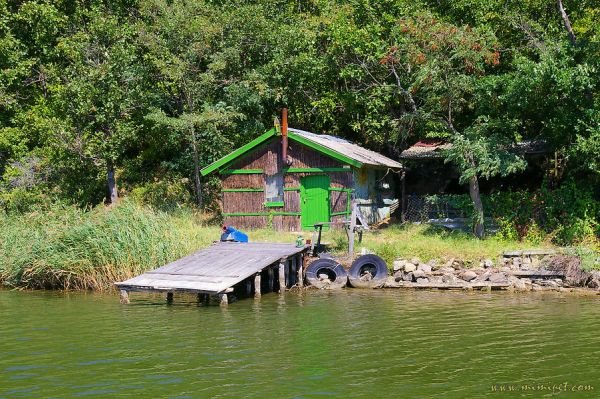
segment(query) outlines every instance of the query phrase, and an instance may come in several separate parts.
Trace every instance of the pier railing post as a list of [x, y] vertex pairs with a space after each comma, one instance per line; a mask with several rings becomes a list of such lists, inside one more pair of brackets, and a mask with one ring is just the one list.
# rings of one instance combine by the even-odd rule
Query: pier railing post
[[261, 272], [257, 272], [254, 279], [254, 297], [256, 298], [260, 298], [261, 296]]

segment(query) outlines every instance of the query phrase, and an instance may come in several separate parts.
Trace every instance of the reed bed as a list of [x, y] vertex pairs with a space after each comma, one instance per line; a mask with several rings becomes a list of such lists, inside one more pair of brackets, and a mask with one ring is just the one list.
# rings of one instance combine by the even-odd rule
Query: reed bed
[[118, 206], [110, 208], [99, 207], [86, 211], [77, 208], [57, 205], [48, 210], [20, 215], [0, 216], [0, 284], [9, 287], [63, 289], [88, 289], [103, 290], [112, 287], [113, 282], [126, 279], [174, 260], [207, 245], [219, 235], [219, 226], [209, 225], [202, 216], [189, 211], [183, 211], [176, 214], [166, 214], [129, 202], [124, 202]]

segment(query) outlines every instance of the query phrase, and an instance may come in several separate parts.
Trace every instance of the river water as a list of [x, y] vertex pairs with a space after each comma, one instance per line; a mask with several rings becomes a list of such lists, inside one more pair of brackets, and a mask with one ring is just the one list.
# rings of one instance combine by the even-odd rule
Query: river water
[[163, 297], [132, 293], [132, 304], [120, 306], [117, 294], [0, 291], [0, 398], [64, 398], [81, 397], [104, 398], [122, 397], [141, 398], [417, 398], [600, 397], [600, 297], [584, 297], [553, 293], [528, 294], [348, 289], [340, 292], [309, 291], [305, 293], [267, 294], [260, 300], [244, 299], [226, 307], [197, 305], [192, 297], [175, 297], [174, 305], [166, 305]]

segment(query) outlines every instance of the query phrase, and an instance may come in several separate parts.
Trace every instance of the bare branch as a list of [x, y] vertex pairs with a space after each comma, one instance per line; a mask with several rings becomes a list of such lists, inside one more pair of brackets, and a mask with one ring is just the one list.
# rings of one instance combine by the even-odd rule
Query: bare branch
[[570, 21], [568, 15], [565, 10], [563, 5], [562, 0], [557, 0], [557, 5], [563, 21], [565, 29], [567, 30], [569, 39], [572, 45], [576, 45], [576, 37], [571, 26]]

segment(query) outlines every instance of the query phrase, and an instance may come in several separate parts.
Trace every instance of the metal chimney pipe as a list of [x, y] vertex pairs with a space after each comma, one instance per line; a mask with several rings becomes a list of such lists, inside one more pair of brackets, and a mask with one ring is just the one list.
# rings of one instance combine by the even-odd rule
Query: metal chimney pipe
[[281, 126], [282, 142], [282, 159], [284, 164], [288, 164], [288, 158], [287, 154], [288, 146], [288, 120], [287, 116], [288, 112], [287, 108], [283, 108], [282, 111], [282, 122]]

